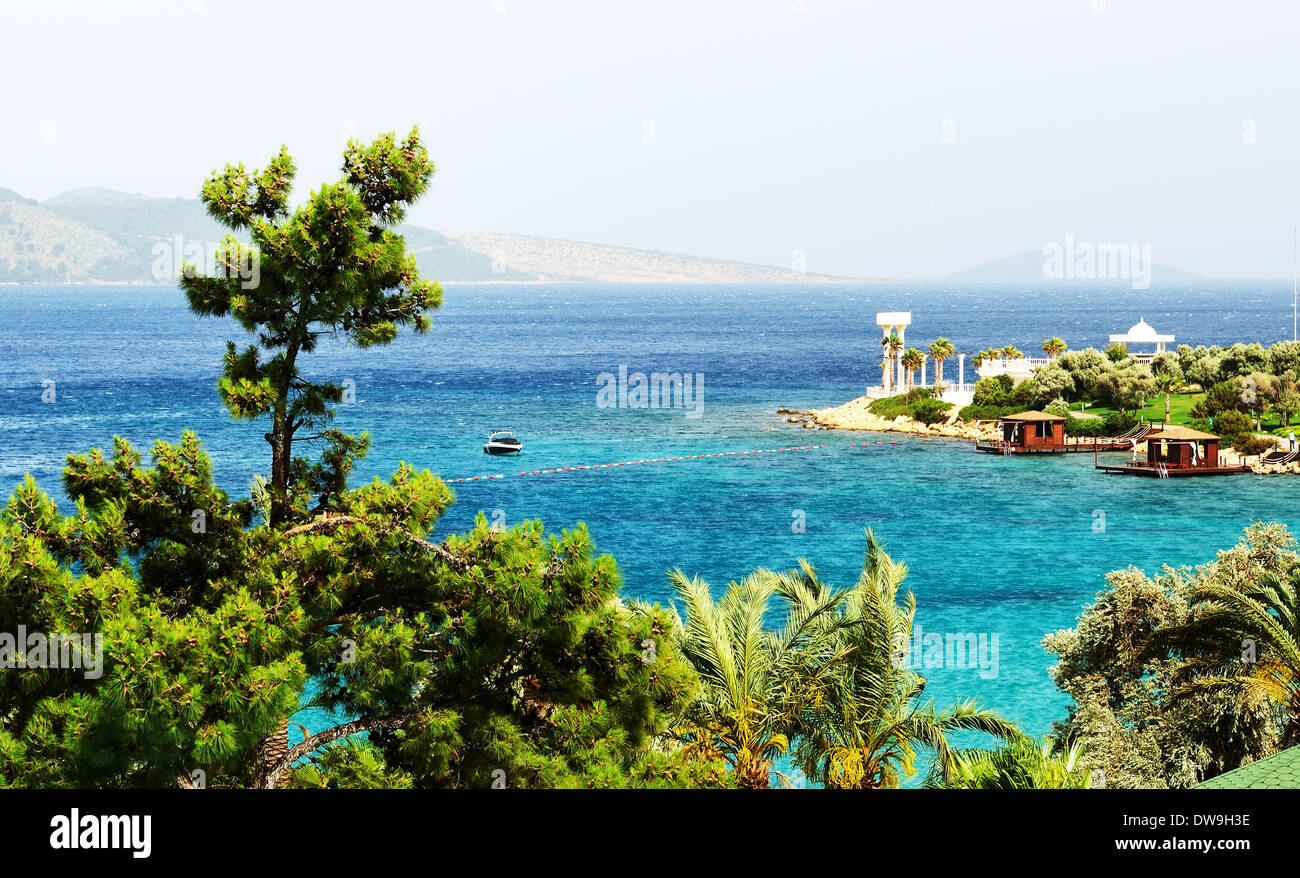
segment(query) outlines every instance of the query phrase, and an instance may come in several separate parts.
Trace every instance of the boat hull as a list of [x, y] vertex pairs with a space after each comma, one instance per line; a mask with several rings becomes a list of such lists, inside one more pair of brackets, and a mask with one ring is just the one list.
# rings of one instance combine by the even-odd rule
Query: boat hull
[[484, 453], [496, 456], [507, 456], [520, 454], [522, 450], [522, 443], [510, 444], [495, 442], [488, 442], [483, 447]]

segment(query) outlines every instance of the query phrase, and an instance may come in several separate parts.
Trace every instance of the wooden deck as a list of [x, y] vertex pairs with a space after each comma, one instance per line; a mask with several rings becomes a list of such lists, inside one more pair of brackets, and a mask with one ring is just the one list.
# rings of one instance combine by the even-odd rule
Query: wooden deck
[[1171, 464], [1161, 464], [1153, 465], [1145, 461], [1121, 465], [1097, 464], [1095, 468], [1109, 474], [1132, 475], [1159, 478], [1224, 475], [1237, 474], [1251, 472], [1251, 467], [1247, 464], [1190, 467]]
[[[976, 440], [976, 451], [997, 454], [1049, 454], [1103, 452], [1130, 452], [1134, 446], [1134, 440], [1130, 438], [1097, 438], [1068, 441], [1063, 445], [1023, 446], [999, 440]], [[1138, 443], [1146, 440], [1137, 438]]]

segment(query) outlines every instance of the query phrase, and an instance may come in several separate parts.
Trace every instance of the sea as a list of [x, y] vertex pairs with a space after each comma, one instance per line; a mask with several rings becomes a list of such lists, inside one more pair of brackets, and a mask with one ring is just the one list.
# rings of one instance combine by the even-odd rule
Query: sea
[[[1051, 335], [1076, 348], [1098, 346], [1142, 319], [1189, 345], [1284, 341], [1292, 335], [1291, 284], [1263, 281], [1155, 285], [888, 283], [824, 285], [665, 285], [553, 284], [448, 285], [430, 332], [364, 351], [327, 338], [301, 365], [309, 376], [346, 383], [352, 400], [338, 408], [338, 427], [371, 433], [372, 447], [353, 483], [386, 477], [403, 461], [449, 479], [457, 500], [436, 530], [442, 535], [468, 530], [478, 514], [505, 525], [538, 518], [555, 532], [585, 521], [599, 550], [617, 559], [626, 596], [670, 604], [669, 570], [706, 578], [717, 592], [759, 566], [784, 570], [807, 558], [829, 582], [848, 585], [860, 574], [868, 527], [910, 568], [905, 585], [915, 596], [924, 633], [974, 634], [988, 644], [984, 662], [923, 670], [937, 706], [972, 697], [1038, 735], [1065, 716], [1068, 700], [1050, 681], [1043, 635], [1071, 626], [1116, 569], [1209, 562], [1255, 519], [1300, 525], [1300, 478], [1250, 475], [1196, 479], [1133, 479], [1096, 473], [1091, 455], [1009, 458], [980, 454], [961, 441], [803, 429], [776, 411], [825, 407], [859, 396], [880, 377], [879, 311], [911, 311], [907, 343], [920, 348], [945, 335], [961, 353], [1013, 344], [1033, 356]], [[0, 286], [0, 483], [11, 489], [28, 473], [68, 511], [59, 478], [66, 457], [126, 437], [142, 451], [191, 429], [201, 437], [221, 486], [236, 497], [270, 467], [263, 423], [234, 421], [215, 392], [227, 339], [242, 346], [250, 339], [233, 321], [193, 316], [177, 288], [164, 286]], [[649, 408], [619, 406], [619, 373], [689, 373], [692, 406]], [[489, 458], [480, 448], [493, 429], [512, 429], [525, 445], [519, 458]], [[309, 711], [301, 717], [311, 729], [329, 720]]]

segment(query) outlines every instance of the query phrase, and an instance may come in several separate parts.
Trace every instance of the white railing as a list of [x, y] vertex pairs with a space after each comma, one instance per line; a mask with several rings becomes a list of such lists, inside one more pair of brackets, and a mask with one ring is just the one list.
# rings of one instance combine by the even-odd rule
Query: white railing
[[[945, 394], [974, 394], [975, 384], [969, 383], [961, 384], [944, 381]], [[881, 385], [867, 386], [867, 393], [875, 393], [883, 395], [887, 392], [892, 395], [901, 395], [907, 392], [908, 388], [902, 385], [891, 387], [887, 390]], [[922, 384], [918, 382], [912, 388], [935, 388], [933, 383]]]
[[977, 368], [982, 371], [991, 369], [1012, 370], [1034, 369], [1048, 364], [1053, 361], [1048, 358], [1029, 358], [1025, 357], [1011, 359], [999, 358], [983, 360]]

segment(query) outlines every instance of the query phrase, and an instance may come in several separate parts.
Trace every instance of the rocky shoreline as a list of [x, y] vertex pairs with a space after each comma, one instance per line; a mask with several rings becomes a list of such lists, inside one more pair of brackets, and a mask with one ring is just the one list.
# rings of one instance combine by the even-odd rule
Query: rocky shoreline
[[1221, 453], [1229, 463], [1247, 462], [1254, 474], [1295, 474], [1300, 475], [1300, 462], [1294, 462], [1287, 464], [1278, 464], [1272, 465], [1261, 463], [1257, 456], [1243, 458], [1234, 451], [1230, 449]]
[[928, 426], [905, 415], [890, 419], [871, 413], [869, 407], [872, 400], [864, 396], [835, 407], [816, 410], [777, 409], [777, 414], [782, 415], [788, 423], [800, 424], [806, 429], [827, 429], [902, 433], [968, 441], [998, 439], [998, 434], [993, 424], [988, 423], [978, 428], [975, 424], [960, 421], [955, 409], [945, 421]]

